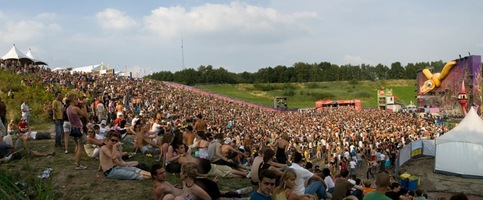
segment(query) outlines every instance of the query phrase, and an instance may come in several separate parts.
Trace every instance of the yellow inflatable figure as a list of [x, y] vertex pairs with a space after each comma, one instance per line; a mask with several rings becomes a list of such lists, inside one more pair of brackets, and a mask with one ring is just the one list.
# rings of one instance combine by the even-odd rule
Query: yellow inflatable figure
[[425, 94], [429, 92], [435, 88], [440, 86], [445, 77], [448, 75], [453, 66], [454, 66], [458, 63], [455, 61], [451, 61], [447, 63], [446, 63], [441, 72], [442, 73], [438, 73], [432, 74], [428, 69], [424, 69], [422, 72], [427, 79], [421, 87], [420, 90], [422, 94]]

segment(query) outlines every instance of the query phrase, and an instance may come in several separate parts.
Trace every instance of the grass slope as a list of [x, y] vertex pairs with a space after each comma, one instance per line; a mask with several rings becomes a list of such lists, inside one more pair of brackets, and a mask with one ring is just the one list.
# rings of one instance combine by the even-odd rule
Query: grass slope
[[390, 80], [374, 82], [367, 81], [353, 82], [347, 82], [343, 81], [339, 82], [300, 83], [280, 83], [258, 84], [241, 84], [233, 85], [227, 84], [205, 85], [196, 85], [195, 87], [201, 89], [225, 95], [231, 97], [272, 107], [274, 97], [286, 96], [288, 99], [288, 104], [289, 108], [308, 108], [315, 107], [315, 101], [319, 100], [334, 99], [343, 100], [360, 99], [364, 108], [377, 107], [377, 90], [381, 88], [393, 89], [393, 94], [399, 98], [403, 103], [408, 104], [415, 101], [416, 92], [415, 91], [415, 80]]

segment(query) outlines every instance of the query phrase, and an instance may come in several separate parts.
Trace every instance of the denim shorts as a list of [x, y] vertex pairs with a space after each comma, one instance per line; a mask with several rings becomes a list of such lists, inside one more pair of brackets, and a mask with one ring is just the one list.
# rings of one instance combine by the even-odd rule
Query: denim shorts
[[141, 170], [141, 169], [134, 167], [124, 167], [116, 166], [108, 170], [105, 171], [109, 173], [105, 173], [106, 177], [110, 179], [127, 180], [141, 180], [145, 177], [139, 173]]

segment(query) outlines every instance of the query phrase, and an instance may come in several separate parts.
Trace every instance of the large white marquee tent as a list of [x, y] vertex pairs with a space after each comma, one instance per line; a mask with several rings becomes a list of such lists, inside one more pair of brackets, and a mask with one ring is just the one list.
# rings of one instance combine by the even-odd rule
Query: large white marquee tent
[[468, 177], [474, 177], [483, 178], [483, 121], [472, 107], [463, 120], [453, 129], [442, 136], [436, 139], [435, 172], [457, 175]]
[[32, 59], [30, 58], [26, 55], [16, 48], [15, 43], [10, 50], [10, 51], [5, 54], [5, 55], [1, 57], [4, 60], [13, 59], [23, 61], [32, 62]]

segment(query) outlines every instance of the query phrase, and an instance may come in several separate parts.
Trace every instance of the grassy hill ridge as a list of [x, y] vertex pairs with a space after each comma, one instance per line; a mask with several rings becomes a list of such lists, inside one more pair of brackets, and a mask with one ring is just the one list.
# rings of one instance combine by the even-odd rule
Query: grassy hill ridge
[[239, 99], [256, 103], [268, 106], [273, 106], [273, 98], [283, 96], [287, 97], [289, 108], [308, 108], [315, 107], [315, 102], [322, 99], [341, 100], [360, 99], [364, 108], [377, 107], [377, 90], [383, 88], [392, 89], [394, 94], [401, 103], [408, 104], [412, 101], [414, 104], [416, 93], [415, 80], [386, 80], [377, 82], [367, 81], [350, 81], [328, 82], [291, 83], [266, 83], [244, 84], [224, 84], [202, 85], [196, 85], [195, 87], [201, 89], [221, 94]]

